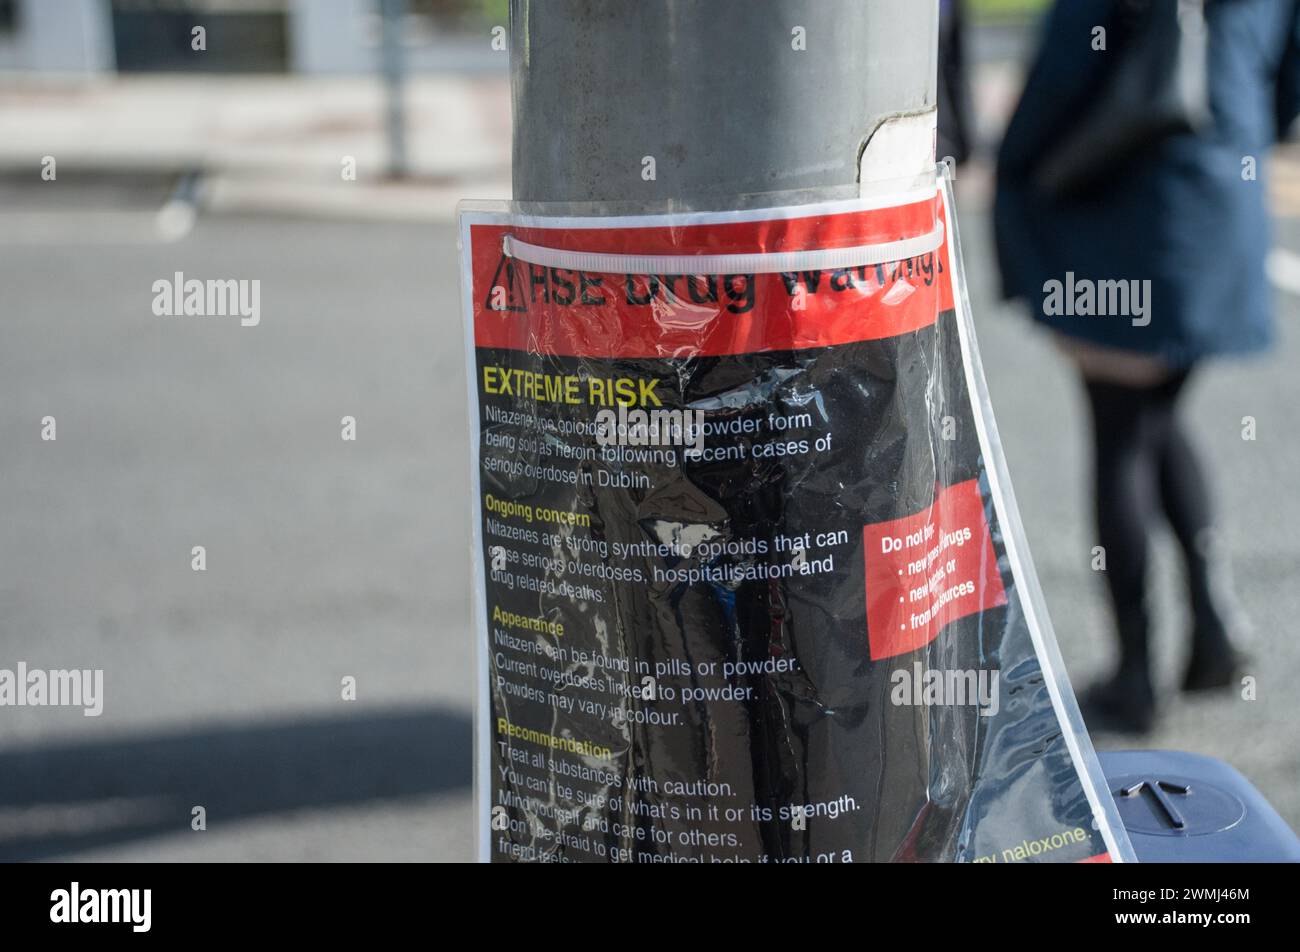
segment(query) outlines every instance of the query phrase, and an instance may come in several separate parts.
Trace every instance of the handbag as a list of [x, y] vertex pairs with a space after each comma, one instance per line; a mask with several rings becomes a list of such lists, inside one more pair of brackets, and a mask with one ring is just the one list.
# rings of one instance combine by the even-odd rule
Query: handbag
[[1202, 0], [1122, 0], [1118, 18], [1121, 46], [1113, 55], [1118, 58], [1089, 109], [1039, 163], [1033, 179], [1038, 189], [1059, 198], [1091, 190], [1131, 159], [1171, 135], [1199, 132], [1209, 124], [1208, 40]]

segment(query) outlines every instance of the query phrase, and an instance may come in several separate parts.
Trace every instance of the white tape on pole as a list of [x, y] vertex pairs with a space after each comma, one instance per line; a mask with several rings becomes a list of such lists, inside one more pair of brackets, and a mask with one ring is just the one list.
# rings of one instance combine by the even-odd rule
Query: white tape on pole
[[771, 274], [802, 271], [846, 269], [903, 260], [931, 253], [943, 245], [944, 223], [938, 222], [930, 233], [891, 242], [849, 247], [784, 252], [701, 255], [644, 255], [612, 254], [549, 248], [531, 244], [507, 234], [502, 240], [503, 252], [508, 257], [539, 266], [592, 273], [625, 274], [676, 274], [699, 275], [724, 274]]

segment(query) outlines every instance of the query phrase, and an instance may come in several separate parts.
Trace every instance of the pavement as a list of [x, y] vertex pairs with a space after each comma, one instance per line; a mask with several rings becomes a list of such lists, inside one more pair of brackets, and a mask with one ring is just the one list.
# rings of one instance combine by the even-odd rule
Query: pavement
[[[468, 452], [455, 231], [434, 199], [416, 215], [353, 216], [345, 208], [203, 201], [180, 228], [158, 226], [186, 168], [261, 184], [291, 179], [296, 160], [219, 163], [178, 144], [174, 163], [92, 169], [91, 135], [64, 133], [63, 146], [87, 149], [54, 184], [26, 178], [40, 135], [14, 146], [19, 123], [7, 107], [0, 116], [0, 257], [0, 440], [5, 498], [0, 556], [0, 638], [6, 657], [48, 667], [103, 667], [105, 712], [95, 719], [74, 710], [6, 708], [0, 714], [0, 859], [163, 860], [450, 860], [470, 857], [471, 635], [469, 625]], [[1172, 699], [1161, 728], [1150, 738], [1094, 735], [1098, 747], [1156, 746], [1221, 756], [1249, 776], [1295, 828], [1300, 822], [1294, 686], [1300, 679], [1300, 646], [1291, 629], [1300, 612], [1300, 500], [1287, 491], [1300, 468], [1297, 426], [1300, 298], [1280, 297], [1281, 346], [1264, 360], [1212, 367], [1194, 385], [1187, 417], [1213, 468], [1239, 591], [1254, 623], [1256, 698]], [[1092, 571], [1085, 420], [1079, 393], [1062, 361], [1022, 315], [995, 300], [987, 210], [987, 171], [961, 171], [959, 208], [981, 349], [1033, 555], [1072, 679], [1082, 686], [1107, 666], [1111, 642], [1101, 581]], [[152, 281], [175, 272], [259, 277], [263, 320], [253, 329], [230, 319], [173, 322], [151, 314]], [[483, 198], [479, 185], [508, 177], [508, 115], [502, 78], [474, 77], [495, 117], [470, 114], [490, 146], [437, 156], [419, 181], [395, 187], [367, 175], [374, 190], [444, 188]], [[1187, 619], [1178, 602], [1178, 566], [1167, 538], [1157, 550], [1159, 668], [1166, 684], [1176, 677]], [[343, 139], [305, 166], [324, 192], [358, 185], [327, 179]], [[1279, 244], [1300, 255], [1300, 219], [1284, 218]], [[57, 417], [57, 441], [40, 440], [42, 416]], [[356, 442], [339, 439], [341, 417], [357, 418]], [[191, 570], [192, 546], [206, 547], [207, 571]], [[1258, 420], [1258, 440], [1242, 441], [1241, 418]], [[203, 807], [206, 830], [191, 829], [195, 807]], [[450, 120], [435, 139], [456, 139]], [[1283, 179], [1300, 181], [1289, 158]]]
[[206, 209], [221, 213], [248, 212], [389, 220], [449, 220], [465, 190], [480, 198], [509, 198], [510, 97], [503, 56], [502, 69], [472, 72], [417, 74], [408, 79], [403, 96], [406, 119], [405, 179], [392, 181], [384, 85], [372, 77], [137, 75], [78, 81], [25, 74], [0, 75], [0, 175], [39, 175], [46, 157], [54, 157], [56, 173], [65, 177], [200, 174], [203, 185], [199, 198]]

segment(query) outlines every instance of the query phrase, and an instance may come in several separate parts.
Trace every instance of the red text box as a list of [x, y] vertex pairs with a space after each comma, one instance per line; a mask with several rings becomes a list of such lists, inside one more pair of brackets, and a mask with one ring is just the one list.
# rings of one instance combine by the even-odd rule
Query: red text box
[[971, 480], [938, 490], [933, 505], [913, 515], [863, 527], [868, 637], [871, 657], [875, 660], [901, 655], [929, 644], [948, 623], [1006, 603], [1006, 594], [995, 557], [978, 482]]

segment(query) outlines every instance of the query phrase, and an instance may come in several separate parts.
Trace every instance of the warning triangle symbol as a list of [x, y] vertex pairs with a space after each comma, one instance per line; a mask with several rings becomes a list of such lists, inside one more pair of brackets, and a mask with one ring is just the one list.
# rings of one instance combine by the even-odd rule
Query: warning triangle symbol
[[515, 260], [503, 253], [487, 290], [484, 306], [488, 311], [527, 313], [528, 304], [519, 270]]

